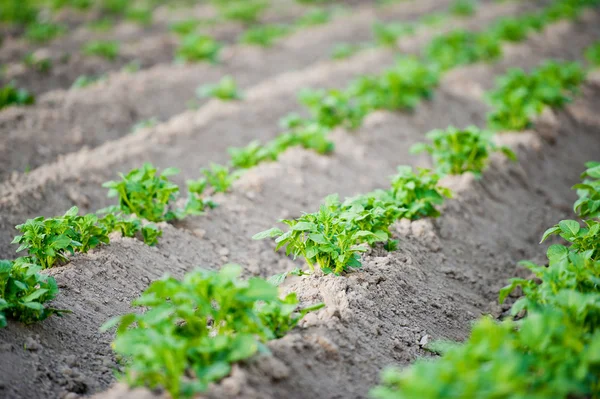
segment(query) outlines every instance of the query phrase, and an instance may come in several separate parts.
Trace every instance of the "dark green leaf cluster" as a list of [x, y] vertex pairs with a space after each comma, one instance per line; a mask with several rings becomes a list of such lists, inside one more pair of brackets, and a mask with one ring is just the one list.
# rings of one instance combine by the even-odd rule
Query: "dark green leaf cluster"
[[82, 49], [83, 54], [93, 56], [98, 56], [106, 59], [110, 61], [116, 60], [119, 54], [120, 48], [119, 42], [113, 41], [90, 41], [83, 46]]
[[531, 31], [540, 31], [545, 25], [542, 18], [539, 15], [531, 14], [512, 18], [503, 18], [493, 25], [491, 29], [493, 35], [497, 37], [499, 40], [513, 42], [519, 42], [525, 40]]
[[587, 169], [581, 176], [582, 182], [572, 187], [577, 191], [579, 199], [574, 203], [574, 211], [582, 218], [596, 218], [600, 217], [600, 162], [588, 162], [586, 165]]
[[185, 62], [191, 62], [208, 61], [212, 63], [216, 63], [220, 60], [218, 58], [222, 45], [210, 36], [192, 33], [183, 37], [181, 42], [176, 51], [176, 59]]
[[209, 84], [199, 87], [196, 91], [197, 96], [201, 98], [211, 97], [216, 98], [227, 101], [228, 100], [240, 100], [244, 97], [238, 88], [236, 82], [231, 76], [225, 76], [216, 84]]
[[25, 89], [18, 88], [12, 82], [0, 88], [0, 109], [13, 105], [29, 105], [34, 104], [35, 100], [34, 96]]
[[280, 221], [290, 228], [285, 232], [278, 228], [273, 228], [255, 235], [253, 239], [275, 238], [276, 250], [285, 247], [286, 254], [304, 258], [313, 272], [316, 264], [324, 273], [340, 274], [361, 265], [359, 254], [366, 251], [368, 245], [373, 245], [378, 242], [386, 243], [386, 248], [390, 250], [395, 249], [397, 243], [391, 239], [390, 225], [400, 218], [416, 219], [422, 217], [437, 217], [439, 213], [435, 206], [442, 204], [444, 197], [450, 197], [450, 191], [438, 186], [438, 176], [422, 168], [415, 175], [410, 167], [399, 167], [397, 175], [392, 178], [391, 190], [378, 190], [368, 194], [348, 199], [341, 203], [336, 195], [328, 196], [318, 212], [304, 215], [297, 219]]
[[461, 130], [451, 126], [444, 130], [436, 130], [429, 132], [426, 136], [433, 142], [429, 144], [419, 143], [410, 148], [412, 153], [427, 152], [432, 156], [436, 171], [443, 175], [447, 174], [458, 175], [471, 171], [476, 177], [480, 177], [488, 162], [489, 155], [494, 152], [502, 152], [511, 160], [516, 161], [516, 155], [507, 147], [499, 147], [494, 143], [492, 132], [485, 130], [481, 130], [473, 125]]
[[19, 258], [14, 261], [0, 260], [0, 328], [6, 327], [8, 318], [28, 324], [45, 319], [53, 314], [61, 314], [60, 310], [47, 307], [43, 304], [54, 299], [59, 290], [54, 278], [40, 273], [41, 267], [33, 263], [27, 258]]
[[529, 398], [555, 398], [596, 397], [600, 394], [600, 262], [598, 255], [600, 240], [600, 222], [587, 219], [585, 228], [573, 220], [565, 220], [545, 232], [541, 241], [556, 233], [572, 243], [570, 247], [554, 244], [547, 249], [548, 265], [542, 266], [529, 262], [521, 262], [535, 275], [535, 279], [514, 278], [498, 295], [501, 303], [519, 286], [524, 295], [512, 305], [511, 314], [515, 316], [526, 312], [525, 318], [517, 321], [509, 319], [498, 323], [487, 316], [475, 323], [470, 338], [463, 344], [443, 345], [442, 357], [432, 361], [419, 361], [406, 370], [387, 369], [382, 376], [382, 384], [371, 391], [371, 397], [378, 399], [458, 397], [496, 398], [500, 397]]
[[562, 63], [554, 61], [547, 61], [535, 69], [529, 74], [520, 69], [510, 69], [507, 74], [497, 79], [496, 88], [489, 94], [488, 99], [493, 110], [488, 116], [488, 123], [493, 129], [522, 130], [531, 126], [533, 117], [541, 113], [545, 107], [560, 107], [571, 101], [573, 95], [578, 92], [578, 86], [585, 80], [585, 70], [577, 63]]
[[113, 346], [114, 350], [126, 359], [125, 379], [132, 386], [164, 387], [174, 398], [187, 397], [206, 390], [211, 382], [217, 381], [230, 374], [231, 364], [251, 357], [260, 352], [267, 352], [265, 341], [279, 338], [296, 325], [305, 314], [322, 306], [318, 305], [297, 311], [298, 301], [294, 293], [280, 300], [277, 287], [260, 278], [252, 278], [246, 281], [238, 279], [242, 268], [236, 265], [227, 265], [217, 272], [199, 269], [185, 275], [182, 281], [167, 277], [152, 283], [148, 288], [132, 305], [148, 309], [142, 314], [133, 313], [124, 315], [108, 322], [102, 327], [106, 330], [118, 324], [116, 336]]
[[172, 204], [179, 196], [179, 187], [167, 178], [180, 172], [174, 168], [168, 168], [158, 175], [157, 169], [147, 162], [141, 168], [132, 170], [126, 175], [120, 174], [121, 181], [111, 181], [104, 183], [103, 187], [109, 188], [108, 197], [118, 197], [119, 203], [117, 210], [125, 214], [133, 214], [152, 222], [168, 221], [182, 217], [181, 213], [176, 209], [172, 209]]

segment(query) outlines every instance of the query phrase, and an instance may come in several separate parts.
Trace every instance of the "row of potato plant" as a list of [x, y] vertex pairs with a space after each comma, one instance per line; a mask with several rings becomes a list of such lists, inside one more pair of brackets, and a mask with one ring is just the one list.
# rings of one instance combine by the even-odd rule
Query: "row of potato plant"
[[[188, 196], [183, 207], [176, 207], [180, 189], [167, 178], [178, 171], [170, 167], [160, 174], [150, 163], [121, 176], [121, 180], [106, 183], [111, 195], [119, 197], [119, 204], [103, 210], [104, 216], [88, 215], [78, 217], [76, 207], [63, 216], [49, 219], [41, 217], [30, 220], [17, 227], [23, 234], [15, 238], [14, 242], [20, 244], [19, 251], [27, 249], [28, 257], [11, 262], [16, 272], [30, 264], [46, 268], [66, 262], [69, 254], [88, 251], [101, 243], [108, 243], [108, 233], [116, 231], [127, 237], [139, 235], [150, 245], [155, 244], [162, 233], [154, 223], [144, 224], [140, 218], [153, 222], [168, 221], [182, 218], [190, 214], [201, 214], [206, 208], [216, 206], [206, 192], [225, 192], [239, 175], [241, 170], [252, 167], [265, 160], [276, 160], [278, 155], [291, 146], [299, 145], [324, 153], [332, 151], [333, 145], [325, 136], [333, 127], [343, 124], [352, 127], [360, 124], [366, 109], [393, 109], [415, 107], [421, 97], [427, 97], [439, 78], [435, 69], [412, 58], [404, 58], [393, 68], [376, 77], [364, 77], [352, 82], [348, 91], [360, 98], [360, 107], [346, 106], [348, 97], [337, 92], [304, 92], [301, 96], [304, 102], [313, 109], [314, 120], [305, 120], [291, 114], [281, 124], [289, 130], [265, 146], [255, 142], [242, 149], [230, 149], [231, 160], [229, 166], [213, 164], [201, 171], [203, 178], [188, 182]], [[422, 146], [421, 150], [432, 152], [440, 173], [454, 173], [467, 170], [479, 173], [488, 152], [496, 150], [488, 136], [473, 128], [445, 132], [430, 133], [435, 143], [431, 146]], [[309, 262], [315, 261], [326, 271], [342, 272], [344, 259], [318, 260], [309, 252]], [[393, 202], [386, 198], [370, 198], [366, 211], [385, 212]], [[364, 247], [353, 244], [345, 250], [346, 261], [356, 265], [357, 255]], [[375, 239], [383, 237], [381, 230], [368, 236], [359, 228], [360, 243], [373, 244]], [[25, 298], [32, 287], [24, 284], [20, 294]], [[373, 205], [376, 199], [378, 204], [388, 203], [384, 206]], [[343, 246], [351, 241], [346, 237]], [[510, 151], [499, 149], [510, 156]], [[419, 172], [418, 179], [426, 177]], [[394, 244], [390, 242], [387, 247], [392, 248]], [[461, 159], [464, 164], [456, 166]], [[40, 298], [50, 298], [40, 294]]]
[[383, 372], [381, 385], [371, 390], [371, 397], [378, 399], [465, 397], [490, 398], [502, 397], [555, 398], [594, 397], [600, 395], [600, 234], [599, 210], [600, 206], [600, 162], [590, 162], [582, 176], [583, 182], [574, 186], [579, 197], [573, 209], [584, 222], [583, 228], [577, 220], [563, 220], [543, 233], [542, 242], [551, 236], [558, 235], [567, 241], [570, 245], [552, 244], [547, 251], [547, 265], [540, 265], [527, 261], [520, 263], [532, 272], [535, 278], [514, 278], [499, 294], [500, 304], [520, 286], [523, 295], [511, 306], [511, 317], [499, 322], [487, 316], [474, 323], [470, 337], [464, 343], [444, 342], [433, 343], [430, 349], [442, 355], [438, 359], [419, 360], [407, 369], [390, 368]]

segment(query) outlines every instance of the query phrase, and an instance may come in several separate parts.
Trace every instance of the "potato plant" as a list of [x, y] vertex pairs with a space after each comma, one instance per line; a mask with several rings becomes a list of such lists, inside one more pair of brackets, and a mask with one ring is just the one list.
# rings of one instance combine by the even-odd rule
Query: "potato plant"
[[114, 41], [90, 41], [83, 46], [82, 49], [83, 54], [91, 56], [96, 56], [104, 58], [110, 61], [114, 61], [118, 58], [120, 46], [118, 42]]
[[422, 99], [430, 98], [439, 81], [439, 71], [435, 68], [412, 57], [405, 57], [398, 60], [395, 65], [379, 75], [361, 77], [352, 82], [348, 91], [350, 97], [358, 98], [363, 108], [368, 110], [385, 109], [389, 110], [412, 109], [416, 107]]
[[399, 167], [397, 175], [392, 178], [391, 189], [386, 191], [380, 190], [340, 202], [337, 195], [328, 196], [318, 212], [306, 214], [297, 219], [279, 221], [288, 226], [288, 230], [284, 231], [278, 228], [272, 228], [254, 235], [253, 239], [275, 238], [276, 251], [284, 247], [286, 254], [304, 258], [313, 273], [317, 265], [324, 274], [333, 273], [339, 275], [361, 266], [360, 254], [378, 242], [383, 242], [388, 250], [394, 250], [397, 244], [392, 240], [389, 226], [395, 221], [403, 217], [413, 219], [438, 216], [439, 212], [435, 207], [443, 202], [444, 197], [450, 197], [450, 190], [437, 186], [438, 177], [425, 169], [419, 170], [417, 174], [413, 173], [410, 167]]
[[197, 97], [202, 98], [211, 97], [220, 99], [225, 101], [232, 100], [240, 100], [243, 98], [243, 94], [241, 92], [238, 88], [236, 82], [233, 77], [229, 76], [225, 76], [216, 84], [207, 84], [199, 87], [196, 91]]
[[536, 276], [530, 279], [515, 278], [500, 291], [499, 299], [501, 303], [520, 286], [523, 295], [511, 307], [511, 316], [526, 315], [516, 322], [511, 317], [499, 323], [486, 316], [475, 323], [467, 342], [438, 345], [442, 356], [432, 361], [421, 360], [404, 370], [389, 368], [382, 375], [382, 384], [371, 390], [371, 397], [376, 399], [459, 397], [493, 398], [498, 397], [558, 398], [593, 397], [600, 395], [599, 375], [600, 365], [600, 305], [600, 284], [600, 262], [597, 258], [600, 241], [600, 225], [597, 220], [587, 220], [585, 229], [575, 220], [565, 220], [544, 232], [542, 241], [557, 233], [573, 244], [569, 247], [556, 244], [547, 248], [548, 266], [541, 266], [529, 261], [521, 263]]
[[183, 37], [181, 42], [176, 51], [176, 59], [183, 62], [192, 62], [207, 61], [213, 63], [218, 63], [219, 59], [218, 58], [222, 45], [209, 36], [192, 33]]
[[591, 67], [600, 67], [600, 42], [597, 42], [591, 46], [586, 49], [585, 53], [585, 57], [588, 62], [593, 66]]
[[493, 61], [499, 58], [502, 54], [501, 44], [498, 38], [493, 35], [486, 32], [480, 33], [476, 33], [460, 29], [434, 38], [425, 48], [425, 56], [428, 60], [436, 65], [442, 70], [448, 70], [457, 66], [461, 65], [474, 63], [480, 61]]
[[410, 25], [402, 23], [391, 23], [375, 22], [372, 27], [375, 42], [381, 46], [387, 46], [391, 47], [396, 46], [398, 39], [402, 36], [412, 34], [414, 31], [414, 27]]
[[27, 324], [44, 320], [54, 314], [59, 314], [65, 311], [43, 305], [55, 298], [58, 292], [58, 287], [54, 278], [40, 273], [41, 266], [33, 263], [27, 258], [19, 258], [13, 261], [0, 260], [0, 328], [6, 327], [8, 318]]
[[13, 105], [30, 105], [35, 103], [35, 97], [31, 94], [25, 89], [19, 88], [12, 82], [0, 88], [0, 109]]
[[298, 301], [294, 293], [280, 300], [277, 287], [260, 278], [238, 279], [242, 269], [236, 265], [226, 265], [218, 272], [198, 269], [187, 274], [180, 280], [169, 277], [153, 282], [132, 305], [146, 308], [145, 313], [131, 313], [116, 318], [103, 325], [104, 331], [118, 325], [113, 350], [126, 359], [124, 380], [132, 386], [162, 387], [168, 391], [172, 397], [190, 397], [197, 393], [207, 390], [210, 383], [229, 375], [233, 363], [249, 358], [258, 353], [267, 353], [265, 342], [282, 336], [297, 324], [303, 315], [322, 306], [318, 305], [297, 311]]
[[241, 34], [239, 39], [240, 43], [265, 47], [270, 47], [279, 39], [287, 35], [292, 32], [292, 27], [287, 25], [279, 24], [270, 24], [266, 25], [258, 25], [246, 30]]
[[104, 211], [113, 212], [117, 211], [127, 214], [133, 214], [152, 222], [167, 221], [182, 217], [181, 213], [171, 206], [179, 196], [179, 187], [167, 178], [180, 172], [177, 168], [168, 168], [160, 173], [149, 163], [145, 163], [141, 168], [131, 170], [127, 175], [119, 174], [122, 180], [105, 182], [102, 186], [109, 189], [108, 197], [117, 197], [120, 203], [116, 206], [108, 208]]
[[350, 129], [354, 129], [361, 125], [363, 120], [367, 113], [366, 107], [355, 100], [350, 94], [343, 91], [334, 89], [326, 90], [317, 90], [305, 89], [300, 92], [299, 97], [300, 102], [308, 108], [314, 121], [323, 126], [330, 129], [340, 126]]
[[432, 156], [436, 171], [443, 175], [447, 174], [458, 175], [468, 172], [472, 173], [477, 177], [481, 177], [482, 173], [487, 165], [489, 156], [492, 152], [501, 152], [511, 160], [516, 161], [516, 155], [508, 147], [498, 146], [494, 143], [492, 133], [486, 130], [482, 130], [474, 126], [460, 129], [451, 126], [444, 130], [435, 130], [428, 133], [427, 138], [431, 140], [431, 144], [419, 143], [411, 147], [411, 153], [426, 152]]
[[574, 205], [574, 211], [582, 218], [600, 218], [600, 162], [589, 162], [585, 164], [587, 168], [581, 175], [582, 182], [574, 186], [573, 189], [576, 189], [579, 198]]
[[561, 107], [572, 100], [573, 95], [578, 92], [578, 87], [583, 81], [586, 75], [584, 69], [577, 63], [564, 63], [553, 61], [547, 61], [535, 69], [529, 74], [520, 69], [511, 69], [503, 76], [497, 80], [496, 87], [488, 96], [489, 102], [493, 109], [488, 116], [488, 122], [491, 128], [501, 130], [522, 130], [531, 126], [533, 118], [542, 112], [545, 107]]

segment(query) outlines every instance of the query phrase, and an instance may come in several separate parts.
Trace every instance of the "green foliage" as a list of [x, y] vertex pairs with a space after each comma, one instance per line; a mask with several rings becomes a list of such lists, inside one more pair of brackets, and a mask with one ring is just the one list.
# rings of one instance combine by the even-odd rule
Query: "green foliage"
[[469, 64], [481, 61], [492, 61], [498, 59], [502, 53], [500, 42], [495, 36], [485, 33], [476, 33], [464, 30], [455, 30], [451, 32], [434, 38], [425, 48], [425, 55], [429, 60], [437, 65], [443, 70], [447, 70], [460, 65]]
[[372, 29], [375, 40], [376, 43], [382, 46], [395, 46], [398, 39], [402, 36], [412, 34], [414, 31], [414, 27], [403, 23], [390, 23], [374, 22]]
[[96, 56], [104, 58], [110, 61], [115, 61], [119, 55], [119, 51], [120, 47], [119, 42], [113, 41], [104, 41], [97, 40], [86, 43], [82, 48], [83, 54], [91, 56]]
[[415, 174], [409, 166], [400, 166], [396, 175], [392, 177], [391, 186], [391, 193], [398, 206], [406, 209], [402, 216], [411, 219], [417, 219], [423, 217], [438, 217], [441, 213], [434, 207], [443, 203], [444, 198], [452, 198], [449, 189], [438, 186], [439, 176], [426, 169], [419, 168]]
[[0, 89], [0, 109], [13, 105], [29, 105], [34, 104], [35, 100], [34, 96], [25, 89], [17, 88], [14, 82], [11, 82]]
[[586, 171], [581, 175], [582, 183], [572, 186], [577, 192], [579, 198], [574, 205], [574, 211], [582, 218], [596, 218], [600, 217], [600, 162], [586, 162]]
[[296, 27], [306, 27], [324, 24], [328, 23], [331, 19], [331, 14], [328, 10], [320, 8], [315, 8], [308, 11], [295, 22]]
[[185, 36], [194, 33], [199, 26], [201, 21], [197, 19], [189, 19], [185, 20], [179, 21], [172, 23], [169, 27], [170, 31], [171, 31], [178, 35]]
[[300, 92], [299, 97], [300, 102], [308, 108], [315, 122], [322, 126], [331, 129], [340, 126], [350, 129], [354, 129], [360, 126], [367, 113], [367, 110], [364, 105], [360, 104], [348, 93], [336, 89], [324, 90], [317, 90], [305, 89]]
[[0, 21], [12, 24], [26, 25], [35, 22], [39, 11], [38, 7], [39, 5], [30, 0], [3, 0], [2, 5], [0, 8]]
[[276, 159], [277, 155], [268, 148], [257, 141], [253, 141], [245, 147], [241, 148], [229, 148], [228, 150], [230, 157], [232, 166], [236, 168], [247, 169], [255, 166], [264, 161], [272, 161]]
[[[547, 250], [548, 266], [541, 266], [528, 261], [521, 264], [534, 274], [532, 279], [515, 278], [499, 292], [500, 304], [517, 288], [521, 288], [523, 296], [514, 303], [511, 309], [512, 316], [525, 317], [516, 322], [511, 318], [498, 323], [487, 316], [476, 322], [469, 339], [463, 344], [446, 345], [441, 357], [431, 361], [420, 360], [406, 370], [388, 369], [382, 374], [382, 384], [371, 391], [371, 397], [376, 399], [462, 397], [485, 398], [558, 398], [593, 397], [600, 395], [600, 263], [597, 257], [600, 240], [600, 222], [588, 219], [584, 228], [575, 220], [565, 220], [543, 233], [542, 242], [555, 233], [571, 242], [572, 246], [552, 245]], [[590, 169], [598, 163], [588, 163]]]
[[74, 89], [83, 88], [104, 80], [107, 78], [103, 75], [99, 76], [94, 76], [80, 75], [82, 76], [78, 76], [71, 86], [71, 88], [76, 88]]
[[412, 57], [399, 58], [394, 67], [393, 67], [376, 76], [366, 76], [359, 78], [353, 82], [349, 89], [349, 96], [359, 98], [364, 109], [386, 109], [390, 110], [407, 109], [412, 109], [417, 106], [422, 99], [432, 97], [433, 89], [437, 86], [439, 79], [439, 71], [435, 68]]
[[175, 202], [179, 194], [179, 187], [167, 178], [180, 172], [174, 168], [168, 168], [158, 175], [157, 170], [150, 163], [145, 163], [141, 168], [132, 170], [126, 175], [120, 174], [121, 181], [111, 181], [104, 183], [103, 187], [109, 188], [108, 197], [119, 197], [119, 206], [107, 209], [113, 211], [117, 210], [126, 214], [133, 214], [152, 222], [167, 221], [183, 217], [181, 212], [170, 208], [171, 203]]
[[67, 30], [65, 26], [57, 24], [51, 23], [35, 23], [27, 26], [24, 34], [25, 38], [33, 42], [39, 43], [43, 43], [51, 40], [60, 35], [64, 34]]
[[52, 68], [53, 64], [51, 58], [38, 58], [32, 53], [28, 53], [23, 59], [23, 63], [29, 68], [31, 68], [41, 73], [49, 73]]
[[141, 220], [135, 215], [126, 217], [120, 213], [108, 213], [102, 218], [98, 220], [98, 225], [105, 229], [108, 232], [118, 231], [123, 237], [135, 237], [141, 234], [141, 237], [145, 244], [152, 246], [158, 244], [158, 238], [162, 236], [162, 232], [154, 223], [150, 223], [143, 225]]
[[270, 47], [280, 38], [285, 36], [292, 32], [292, 28], [289, 26], [281, 24], [268, 24], [266, 25], [257, 25], [244, 31], [240, 37], [240, 42], [246, 44], [256, 45], [264, 47]]
[[286, 256], [291, 254], [295, 257], [302, 256], [313, 272], [316, 264], [325, 273], [332, 273], [339, 274], [361, 266], [359, 254], [368, 250], [365, 245], [357, 244], [363, 237], [375, 235], [371, 231], [360, 231], [357, 226], [346, 220], [340, 218], [340, 204], [337, 196], [329, 196], [318, 212], [310, 214], [306, 214], [295, 220], [280, 220], [290, 228], [287, 232], [274, 228], [254, 235], [253, 239], [275, 238], [276, 250], [285, 246]]
[[43, 304], [54, 299], [58, 292], [58, 287], [54, 278], [41, 274], [41, 266], [32, 263], [26, 258], [19, 258], [14, 261], [0, 260], [0, 328], [6, 327], [8, 318], [28, 324], [45, 319], [53, 314], [59, 314], [64, 311], [47, 307]]
[[444, 130], [435, 130], [428, 133], [427, 138], [431, 140], [432, 144], [425, 144], [421, 143], [414, 145], [411, 149], [412, 153], [428, 152], [432, 157], [437, 172], [443, 175], [448, 174], [459, 175], [468, 172], [472, 172], [479, 178], [487, 165], [490, 153], [498, 151], [503, 153], [510, 159], [516, 161], [516, 155], [507, 147], [498, 147], [493, 141], [491, 132], [485, 130], [481, 130], [474, 126], [470, 126], [464, 129], [458, 129], [451, 126]]
[[207, 183], [213, 188], [215, 192], [220, 192], [224, 193], [228, 191], [231, 186], [241, 175], [241, 171], [231, 171], [229, 167], [224, 165], [220, 165], [215, 163], [211, 163], [209, 168], [205, 168], [201, 169], [201, 173], [205, 176]]
[[533, 313], [520, 323], [508, 320], [498, 324], [489, 317], [482, 318], [474, 324], [471, 335], [465, 344], [453, 346], [440, 358], [430, 361], [426, 359], [419, 360], [409, 368], [402, 371], [392, 368], [383, 372], [381, 385], [371, 390], [370, 395], [373, 399], [454, 398], [553, 398], [592, 397], [598, 394], [598, 381], [600, 338], [598, 331], [591, 333], [573, 321], [568, 312], [547, 307], [540, 312]]
[[474, 14], [476, 10], [476, 0], [455, 0], [450, 7], [450, 12], [455, 15], [460, 16], [470, 16]]
[[278, 228], [273, 228], [257, 234], [252, 239], [275, 238], [276, 250], [285, 247], [286, 255], [302, 256], [313, 272], [316, 264], [324, 273], [341, 274], [361, 265], [360, 254], [378, 242], [386, 243], [385, 248], [393, 251], [397, 246], [397, 242], [391, 239], [389, 227], [393, 222], [403, 217], [413, 219], [430, 216], [436, 217], [440, 214], [434, 206], [443, 203], [443, 198], [451, 196], [448, 190], [437, 186], [438, 177], [423, 169], [416, 176], [409, 167], [400, 167], [398, 175], [392, 178], [392, 187], [389, 191], [378, 190], [368, 194], [348, 199], [341, 204], [337, 195], [328, 196], [318, 212], [304, 215], [294, 220], [280, 220], [290, 228], [285, 232]]
[[219, 10], [221, 16], [226, 19], [238, 21], [246, 23], [253, 23], [257, 21], [265, 9], [269, 6], [269, 2], [265, 0], [216, 0], [215, 2]]
[[541, 113], [545, 106], [560, 107], [571, 101], [573, 95], [577, 93], [578, 87], [585, 78], [585, 70], [577, 63], [561, 63], [554, 61], [547, 61], [528, 74], [519, 69], [512, 69], [497, 81], [495, 89], [489, 94], [488, 99], [493, 110], [488, 116], [488, 123], [493, 129], [522, 130], [531, 126], [533, 117]]
[[503, 18], [493, 25], [491, 29], [493, 35], [494, 35], [500, 40], [512, 42], [519, 42], [525, 40], [530, 32], [530, 30], [540, 30], [543, 25], [538, 17], [532, 16], [527, 19], [526, 17], [510, 18]]
[[588, 62], [593, 66], [596, 67], [600, 67], [600, 42], [598, 42], [593, 45], [587, 48], [585, 52], [585, 57]]
[[106, 230], [99, 228], [96, 224], [98, 220], [95, 215], [78, 216], [78, 207], [72, 207], [64, 216], [53, 218], [38, 217], [34, 219], [30, 219], [16, 227], [22, 234], [15, 237], [11, 243], [20, 244], [17, 252], [27, 250], [29, 256], [44, 269], [52, 267], [57, 263], [62, 264], [68, 262], [67, 253], [74, 254], [75, 251], [86, 252], [102, 243], [108, 243], [108, 238]]
[[188, 62], [208, 61], [212, 63], [217, 63], [219, 53], [222, 47], [221, 44], [211, 37], [206, 35], [192, 34], [184, 36], [181, 43], [177, 49], [176, 54], [176, 58], [181, 61]]
[[361, 47], [360, 45], [351, 44], [347, 43], [342, 43], [336, 45], [332, 50], [331, 54], [331, 58], [338, 60], [345, 59], [350, 57], [359, 51], [360, 51]]
[[225, 76], [216, 84], [209, 84], [199, 87], [196, 91], [197, 96], [201, 98], [210, 97], [217, 98], [223, 100], [239, 100], [243, 98], [242, 94], [239, 90], [235, 81], [232, 76]]
[[[600, 259], [600, 222], [593, 220], [588, 220], [584, 221], [586, 227], [582, 227], [576, 220], [562, 220], [556, 225], [546, 230], [543, 235], [541, 242], [545, 241], [549, 237], [553, 235], [558, 235], [567, 241], [571, 243], [571, 250], [578, 252], [590, 251], [590, 256], [594, 259]], [[551, 248], [553, 256], [563, 255], [567, 253], [566, 249], [556, 245]], [[550, 253], [548, 258], [551, 258]]]
[[185, 275], [181, 281], [169, 277], [153, 282], [143, 294], [133, 302], [134, 306], [145, 307], [147, 311], [141, 314], [133, 313], [124, 315], [108, 322], [102, 328], [106, 329], [118, 325], [116, 336], [113, 346], [115, 352], [127, 358], [124, 380], [133, 386], [163, 387], [175, 398], [192, 396], [207, 389], [209, 384], [228, 375], [231, 370], [231, 364], [251, 357], [257, 353], [267, 351], [264, 343], [268, 340], [280, 337], [295, 325], [307, 310], [296, 313], [298, 302], [293, 293], [282, 300], [278, 298], [278, 291], [275, 286], [257, 277], [246, 281], [238, 279], [242, 268], [235, 265], [226, 265], [218, 272], [198, 269]]
[[148, 8], [139, 7], [135, 8], [129, 8], [126, 12], [126, 19], [133, 21], [141, 25], [147, 26], [151, 24], [153, 16], [152, 13], [152, 9]]

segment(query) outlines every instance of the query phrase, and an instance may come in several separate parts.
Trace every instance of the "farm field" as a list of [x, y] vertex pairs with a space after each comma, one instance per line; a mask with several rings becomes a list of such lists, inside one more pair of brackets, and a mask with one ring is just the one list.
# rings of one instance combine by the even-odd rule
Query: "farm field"
[[588, 398], [600, 396], [600, 25], [600, 2], [593, 0], [304, 1], [294, 0], [121, 1], [117, 0], [8, 0], [0, 12], [0, 398], [372, 398]]

